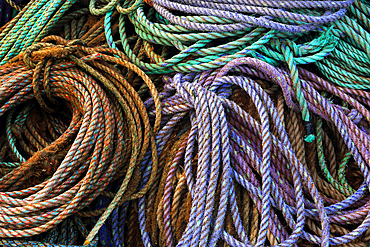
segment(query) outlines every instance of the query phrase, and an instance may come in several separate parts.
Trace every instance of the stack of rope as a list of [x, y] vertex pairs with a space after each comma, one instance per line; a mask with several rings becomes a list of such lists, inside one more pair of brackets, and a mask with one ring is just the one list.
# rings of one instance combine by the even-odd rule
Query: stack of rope
[[[0, 228], [1, 244], [6, 245], [28, 244], [11, 238], [30, 237], [47, 231], [59, 224], [71, 224], [64, 220], [85, 208], [100, 194], [104, 194], [104, 190], [110, 182], [121, 179], [120, 188], [113, 201], [88, 236], [84, 236], [93, 244], [97, 243], [96, 232], [123, 195], [128, 200], [139, 198], [147, 191], [156, 175], [157, 163], [156, 148], [154, 138], [160, 124], [161, 110], [156, 89], [149, 78], [137, 67], [123, 59], [119, 51], [102, 47], [90, 48], [81, 40], [68, 41], [56, 36], [49, 36], [37, 44], [28, 48], [1, 68], [1, 117], [4, 124], [1, 140], [2, 170], [1, 199], [2, 223]], [[122, 75], [119, 66], [138, 74], [147, 85], [157, 105], [155, 121], [151, 127], [143, 102], [138, 94]], [[150, 152], [152, 163], [145, 168], [150, 175], [149, 181], [139, 189], [136, 181], [140, 180], [139, 165], [146, 152]], [[74, 219], [81, 233], [87, 233], [82, 221], [78, 217]], [[65, 237], [64, 242], [72, 241]]]
[[200, 246], [290, 246], [301, 247], [342, 245], [367, 247], [370, 241], [369, 160], [370, 95], [367, 90], [370, 38], [368, 31], [369, 4], [358, 0], [316, 1], [207, 0], [95, 0], [87, 1], [65, 0], [33, 0], [0, 32], [0, 212], [0, 245], [9, 246]]
[[[370, 239], [369, 220], [369, 143], [368, 128], [370, 121], [368, 92], [336, 87], [304, 69], [299, 69], [302, 83], [302, 91], [307, 99], [310, 112], [315, 115], [314, 124], [317, 137], [315, 143], [304, 143], [302, 133], [304, 126], [299, 122], [298, 107], [292, 87], [293, 82], [287, 69], [273, 67], [259, 60], [251, 58], [241, 58], [232, 61], [222, 68], [197, 74], [179, 74], [166, 78], [165, 91], [160, 95], [163, 114], [161, 128], [156, 138], [159, 156], [159, 173], [152, 189], [138, 201], [138, 220], [144, 246], [214, 246], [223, 242], [231, 246], [306, 246], [303, 241], [322, 246], [343, 244], [347, 246], [367, 246]], [[154, 101], [150, 100], [146, 102], [150, 115], [154, 117]], [[346, 173], [346, 169], [351, 169], [351, 177]]]

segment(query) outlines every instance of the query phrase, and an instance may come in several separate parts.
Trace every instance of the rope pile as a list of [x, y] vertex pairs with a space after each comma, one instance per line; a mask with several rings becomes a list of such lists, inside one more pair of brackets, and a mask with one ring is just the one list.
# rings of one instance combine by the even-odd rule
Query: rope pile
[[[81, 210], [91, 203], [106, 187], [111, 182], [118, 178], [125, 178], [115, 198], [88, 237], [93, 243], [96, 232], [123, 195], [130, 199], [139, 198], [149, 187], [156, 173], [157, 159], [154, 137], [159, 127], [161, 112], [157, 92], [149, 78], [135, 66], [120, 58], [120, 52], [107, 48], [89, 48], [81, 41], [77, 40], [69, 42], [57, 36], [49, 36], [16, 57], [6, 66], [1, 68], [1, 116], [4, 120], [5, 126], [2, 139], [2, 180], [0, 196], [3, 223], [0, 228], [0, 238], [28, 237], [39, 234], [53, 228], [69, 216]], [[151, 127], [144, 105], [139, 96], [118, 70], [117, 66], [124, 67], [138, 74], [148, 86], [157, 106], [154, 127]], [[152, 165], [146, 167], [151, 174], [148, 183], [139, 190], [129, 181], [138, 179], [137, 167], [147, 151], [151, 153]], [[0, 239], [2, 244], [13, 244], [18, 242], [7, 239]]]
[[[369, 138], [367, 134], [369, 121], [368, 93], [361, 91], [361, 98], [357, 98], [359, 91], [351, 89], [343, 89], [332, 85], [306, 70], [300, 69], [302, 91], [307, 99], [310, 111], [315, 114], [316, 143], [304, 143], [302, 133], [303, 127], [296, 112], [298, 108], [292, 89], [292, 80], [287, 69], [279, 69], [253, 58], [240, 58], [232, 61], [222, 68], [200, 74], [184, 75], [180, 74], [166, 78], [165, 90], [161, 95], [163, 122], [157, 137], [159, 161], [162, 176], [158, 176], [155, 185], [138, 203], [138, 217], [144, 246], [158, 245], [163, 246], [214, 246], [221, 239], [231, 246], [276, 246], [301, 246], [301, 239], [322, 246], [345, 244], [349, 246], [367, 246], [370, 236], [368, 216], [368, 150]], [[347, 180], [346, 169], [348, 165], [358, 180]], [[154, 101], [147, 101], [149, 109]], [[337, 103], [331, 102], [328, 97], [333, 98]]]
[[368, 70], [370, 54], [369, 50], [370, 46], [370, 32], [369, 13], [370, 9], [369, 5], [357, 0], [355, 0], [353, 5], [348, 8], [348, 13], [341, 19], [333, 23], [334, 28], [330, 31], [339, 38], [340, 38], [333, 52], [324, 60], [317, 63], [320, 71], [332, 82], [341, 86], [356, 89], [369, 89], [369, 70]]
[[[334, 1], [190, 0], [32, 0], [0, 31], [0, 246], [167, 246], [231, 246], [240, 247], [263, 246], [326, 247], [331, 246], [366, 247], [370, 244], [369, 158], [370, 95], [367, 91], [370, 38], [368, 21], [370, 8], [368, 2], [357, 0], [338, 0]], [[5, 2], [0, 2], [0, 22], [5, 14]]]

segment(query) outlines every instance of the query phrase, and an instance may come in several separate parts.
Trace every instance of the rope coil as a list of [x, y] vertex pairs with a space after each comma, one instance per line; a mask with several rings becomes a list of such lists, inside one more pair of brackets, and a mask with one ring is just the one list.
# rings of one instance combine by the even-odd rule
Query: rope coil
[[[305, 70], [299, 69], [303, 89], [309, 108], [316, 116], [317, 151], [314, 144], [304, 144], [299, 129], [304, 130], [293, 110], [289, 112], [294, 120], [280, 118], [281, 113], [263, 88], [263, 81], [278, 83], [287, 105], [295, 111], [299, 109], [294, 99], [290, 74], [287, 70], [275, 68], [254, 58], [241, 58], [232, 61], [220, 69], [186, 76], [179, 74], [166, 80], [165, 90], [161, 95], [164, 122], [157, 136], [159, 158], [163, 173], [157, 180], [159, 187], [155, 187], [138, 202], [140, 225], [144, 246], [153, 246], [158, 237], [168, 246], [197, 246], [201, 244], [213, 246], [221, 240], [232, 246], [250, 246], [251, 242], [245, 227], [252, 218], [242, 218], [243, 203], [236, 196], [236, 186], [243, 187], [241, 194], [246, 193], [256, 206], [260, 220], [257, 234], [254, 230], [253, 246], [266, 246], [268, 242], [284, 245], [297, 246], [302, 239], [321, 246], [356, 243], [351, 246], [366, 246], [364, 242], [357, 242], [363, 234], [368, 235], [367, 182], [357, 185], [357, 192], [346, 182], [338, 180], [335, 176], [345, 178], [343, 168], [340, 175], [330, 175], [323, 147], [323, 141], [330, 144], [327, 134], [323, 139], [323, 120], [338, 137], [343, 146], [344, 163], [348, 163], [348, 155], [345, 146], [349, 149], [358, 170], [367, 181], [368, 175], [367, 157], [368, 151], [368, 137], [363, 131], [363, 125], [352, 115], [357, 111], [368, 124], [370, 114], [363, 103], [353, 98], [357, 91], [337, 88]], [[236, 85], [251, 102], [243, 107], [230, 99], [235, 89], [229, 85]], [[324, 90], [352, 106], [352, 110], [330, 102], [316, 91]], [[320, 167], [327, 176], [328, 181], [319, 178], [315, 170], [315, 155], [319, 159]], [[179, 201], [184, 203], [186, 218], [179, 224], [180, 216], [177, 212]], [[346, 228], [349, 218], [356, 228]], [[174, 132], [179, 124], [184, 131]], [[255, 109], [254, 115], [250, 115], [250, 109]], [[230, 219], [230, 232], [226, 227]], [[165, 151], [169, 144], [171, 152]], [[262, 78], [257, 81], [250, 78]], [[150, 110], [151, 101], [147, 103]], [[228, 221], [227, 214], [232, 216]]]
[[[36, 45], [32, 46], [12, 60], [12, 64], [2, 68], [0, 73], [3, 78], [1, 88], [2, 116], [7, 118], [6, 135], [9, 141], [4, 143], [1, 149], [5, 149], [4, 156], [10, 158], [4, 162], [18, 163], [17, 167], [3, 175], [0, 196], [3, 223], [0, 228], [0, 234], [2, 238], [26, 237], [36, 235], [51, 229], [68, 217], [90, 204], [118, 174], [124, 175], [125, 179], [116, 197], [115, 203], [111, 203], [103, 216], [87, 238], [93, 243], [96, 231], [104, 224], [104, 219], [120, 200], [120, 194], [133, 198], [140, 198], [149, 187], [156, 172], [156, 147], [151, 139], [158, 130], [161, 117], [161, 112], [156, 89], [148, 77], [134, 65], [120, 58], [120, 52], [107, 48], [91, 48], [84, 46], [84, 42], [77, 40], [68, 42], [60, 37], [49, 36]], [[157, 110], [154, 128], [150, 125], [144, 105], [136, 92], [117, 70], [117, 65], [125, 67], [143, 78], [156, 102]], [[146, 186], [140, 190], [126, 193], [132, 175], [149, 147], [153, 163], [148, 169], [152, 174]], [[51, 114], [63, 108], [69, 122], [62, 121]], [[36, 114], [33, 109], [39, 109], [39, 117], [47, 121], [44, 125], [37, 122]], [[30, 133], [23, 131], [25, 125], [35, 126], [29, 129]], [[39, 128], [48, 129], [50, 133], [47, 137]], [[37, 102], [38, 108], [30, 107], [28, 102]], [[41, 165], [45, 174], [35, 174]], [[64, 105], [52, 104], [62, 99]], [[2, 243], [12, 243], [5, 239], [1, 239]], [[39, 180], [31, 181], [35, 175]], [[9, 80], [15, 73], [17, 76]]]
[[[269, 28], [285, 32], [290, 32], [295, 33], [312, 31], [321, 25], [335, 21], [343, 17], [346, 11], [345, 9], [351, 5], [354, 1], [278, 1], [221, 1], [215, 0], [211, 1], [167, 0], [152, 0], [153, 6], [156, 10], [160, 14], [173, 24], [179, 25], [183, 27], [191, 30], [219, 32], [231, 31], [238, 31], [255, 26]], [[170, 10], [199, 15], [199, 19], [195, 21], [186, 17], [178, 17], [171, 13]], [[323, 13], [320, 15], [299, 14], [294, 12], [295, 9], [305, 10], [306, 8], [313, 9], [319, 13]], [[216, 17], [232, 23], [229, 24], [214, 24]], [[281, 22], [274, 20], [274, 17], [280, 17]], [[297, 21], [304, 23], [297, 25]], [[331, 12], [336, 8], [337, 12]]]

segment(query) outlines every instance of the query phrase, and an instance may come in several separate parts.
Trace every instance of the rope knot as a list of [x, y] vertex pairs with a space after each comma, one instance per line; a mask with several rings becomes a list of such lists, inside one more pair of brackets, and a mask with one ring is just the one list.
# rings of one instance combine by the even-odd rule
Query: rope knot
[[286, 46], [284, 47], [289, 47], [294, 57], [301, 57], [302, 55], [302, 51], [299, 46], [300, 45], [298, 45], [294, 42], [290, 40], [286, 39], [282, 39], [284, 40], [281, 40], [281, 45]]
[[[26, 49], [23, 55], [23, 60], [26, 65], [33, 70], [33, 80], [32, 84], [35, 97], [38, 103], [45, 111], [50, 113], [55, 111], [51, 108], [50, 108], [43, 99], [42, 94], [46, 93], [47, 98], [52, 102], [56, 103], [52, 96], [49, 84], [49, 78], [50, 70], [52, 66], [54, 61], [66, 59], [67, 58], [78, 51], [80, 45], [85, 45], [83, 41], [75, 40], [68, 42], [62, 39], [54, 39], [52, 36], [47, 39], [43, 39], [44, 42], [33, 45]], [[40, 89], [40, 77], [43, 85], [43, 90]], [[50, 41], [53, 41], [57, 44], [50, 43]], [[41, 75], [43, 71], [43, 76]]]
[[78, 46], [73, 44], [71, 45], [67, 43], [66, 45], [62, 44], [57, 44], [57, 45], [49, 43], [41, 43], [33, 45], [28, 48], [27, 48], [23, 56], [23, 60], [26, 65], [30, 68], [32, 69], [36, 68], [37, 64], [42, 62], [43, 61], [51, 59], [55, 60], [62, 59], [63, 59], [74, 53], [78, 50]]

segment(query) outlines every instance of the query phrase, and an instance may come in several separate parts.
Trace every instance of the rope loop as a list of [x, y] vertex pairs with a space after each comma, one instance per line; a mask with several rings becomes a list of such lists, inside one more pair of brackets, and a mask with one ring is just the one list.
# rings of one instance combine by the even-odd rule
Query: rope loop
[[[89, 9], [92, 14], [95, 15], [99, 15], [106, 14], [113, 11], [115, 9], [121, 14], [128, 14], [136, 10], [137, 9], [143, 4], [143, 0], [134, 0], [126, 1], [116, 0], [112, 0], [106, 1], [107, 3], [106, 5], [99, 7], [101, 8], [96, 8], [97, 0], [91, 0], [89, 5]], [[122, 4], [119, 2], [123, 2]]]
[[[87, 207], [114, 180], [122, 178], [117, 194], [113, 194], [114, 200], [105, 209], [85, 212], [96, 215], [103, 214], [85, 237], [86, 243], [96, 245], [99, 230], [117, 205], [139, 198], [146, 194], [156, 177], [158, 161], [155, 136], [161, 125], [161, 105], [156, 87], [147, 75], [137, 67], [124, 59], [120, 51], [102, 46], [89, 48], [85, 39], [68, 41], [60, 37], [50, 36], [21, 53], [6, 66], [0, 67], [1, 77], [8, 78], [14, 75], [14, 80], [1, 80], [4, 90], [0, 94], [0, 118], [5, 117], [9, 148], [5, 151], [13, 153], [6, 162], [13, 169], [4, 174], [0, 169], [0, 211], [10, 217], [9, 224], [0, 223], [0, 238], [30, 237], [48, 231], [78, 212], [84, 213], [81, 209]], [[153, 98], [154, 110], [154, 121], [150, 122], [145, 106], [139, 94], [121, 72], [122, 67], [142, 79], [148, 91]], [[136, 188], [136, 182], [140, 177], [139, 167], [147, 151], [151, 156], [151, 164], [146, 167], [148, 178], [142, 188]], [[33, 102], [38, 102], [31, 110], [28, 106]], [[29, 213], [38, 215], [37, 219], [29, 217]], [[15, 225], [16, 218], [23, 222]], [[25, 125], [31, 132], [24, 130]], [[40, 169], [46, 172], [39, 174]], [[19, 132], [19, 126], [23, 127]], [[44, 96], [48, 97], [49, 103]]]

